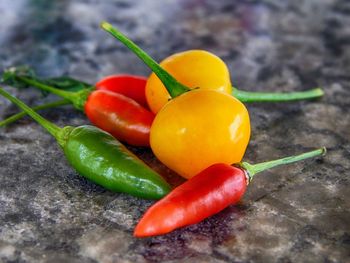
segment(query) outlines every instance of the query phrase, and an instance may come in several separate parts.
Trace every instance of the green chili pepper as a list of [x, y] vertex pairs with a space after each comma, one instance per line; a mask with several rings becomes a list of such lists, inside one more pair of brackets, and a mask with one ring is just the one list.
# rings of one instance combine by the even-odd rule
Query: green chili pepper
[[112, 191], [127, 193], [138, 197], [150, 199], [158, 199], [163, 197], [170, 191], [170, 187], [162, 177], [150, 168], [111, 135], [96, 127], [87, 125], [76, 127], [67, 126], [63, 128], [59, 127], [45, 119], [19, 100], [0, 88], [0, 94], [18, 106], [35, 120], [56, 138], [57, 142], [61, 146], [68, 161], [81, 175], [98, 184]]

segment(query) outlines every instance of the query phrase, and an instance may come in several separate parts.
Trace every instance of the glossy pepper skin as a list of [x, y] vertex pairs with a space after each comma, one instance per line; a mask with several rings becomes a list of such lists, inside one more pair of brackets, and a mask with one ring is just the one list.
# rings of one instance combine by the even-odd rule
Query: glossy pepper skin
[[82, 175], [92, 181], [114, 192], [123, 192], [131, 195], [148, 199], [158, 199], [167, 194], [170, 188], [165, 181], [145, 164], [136, 156], [132, 153], [122, 144], [109, 134], [96, 127], [87, 125], [77, 127], [72, 129], [63, 148], [66, 157], [70, 164]]
[[[97, 90], [93, 87], [75, 92], [61, 90], [48, 85], [35, 78], [26, 76], [17, 76], [14, 72], [13, 77], [17, 81], [57, 95], [69, 101], [79, 110], [84, 111], [91, 122], [98, 127], [110, 133], [118, 139], [129, 144], [136, 146], [149, 146], [149, 137], [150, 129], [154, 115], [153, 113], [142, 106], [134, 100], [123, 95], [106, 89], [117, 90], [110, 82], [100, 86]], [[145, 96], [143, 93], [140, 97]], [[114, 77], [114, 79], [114, 85], [116, 82]]]
[[125, 75], [113, 75], [105, 77], [98, 81], [95, 85], [97, 90], [106, 90], [121, 94], [127, 97], [132, 99], [138, 103], [146, 109], [148, 109], [148, 106], [145, 94], [145, 90], [147, 79], [142, 76], [123, 74]]
[[177, 228], [197, 223], [210, 216], [219, 212], [231, 204], [238, 202], [246, 190], [247, 182], [244, 170], [224, 164], [214, 164], [200, 173], [196, 176], [174, 189], [171, 193], [148, 209], [136, 227], [134, 233], [135, 237], [141, 237], [165, 234], [172, 231]]
[[[223, 92], [228, 94], [232, 94], [232, 84], [231, 86], [229, 71], [225, 63], [217, 56], [209, 52], [202, 50], [190, 50], [188, 51], [180, 52], [166, 58], [160, 64], [161, 67], [168, 72], [178, 81], [184, 85], [192, 89], [194, 88], [209, 89]], [[154, 72], [152, 73], [147, 80], [146, 89], [146, 96], [148, 104], [152, 112], [156, 113], [172, 98], [163, 84]]]
[[160, 161], [180, 175], [188, 179], [194, 176], [207, 167], [219, 162], [229, 164], [237, 163], [241, 161], [249, 141], [250, 135], [250, 124], [248, 111], [242, 103], [230, 95], [212, 90], [199, 89], [193, 90], [175, 98], [166, 104], [156, 117], [151, 128], [150, 144], [153, 152]]
[[81, 175], [98, 184], [112, 191], [127, 193], [139, 197], [149, 199], [158, 199], [164, 196], [170, 191], [170, 187], [163, 178], [133, 154], [110, 134], [96, 127], [87, 125], [76, 127], [68, 126], [61, 128], [46, 120], [26, 105], [0, 88], [0, 95], [4, 96], [23, 110], [47, 130], [50, 134], [54, 136], [59, 144], [62, 148], [69, 162]]
[[89, 95], [84, 106], [84, 110], [87, 116], [92, 123], [103, 130], [108, 132], [121, 141], [125, 141], [132, 145], [143, 146], [148, 146], [149, 144], [150, 129], [155, 115], [133, 100], [123, 95], [105, 90], [96, 90]]
[[136, 227], [134, 233], [135, 237], [144, 237], [164, 234], [172, 231], [177, 228], [197, 223], [208, 217], [217, 213], [232, 204], [236, 204], [241, 198], [245, 192], [248, 185], [256, 174], [270, 168], [295, 162], [309, 158], [326, 154], [326, 148], [321, 148], [316, 150], [308, 152], [298, 155], [252, 165], [244, 162], [237, 167], [230, 166], [226, 164], [220, 163], [215, 164], [203, 170], [197, 175], [176, 188], [160, 201], [156, 203], [148, 209]]

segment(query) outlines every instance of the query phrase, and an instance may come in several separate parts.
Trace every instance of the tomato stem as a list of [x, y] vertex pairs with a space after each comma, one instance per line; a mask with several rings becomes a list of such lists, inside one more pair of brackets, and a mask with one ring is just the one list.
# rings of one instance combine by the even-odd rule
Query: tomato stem
[[249, 182], [251, 181], [255, 174], [256, 174], [263, 171], [277, 166], [284, 165], [300, 161], [306, 159], [326, 154], [326, 149], [327, 148], [323, 147], [318, 149], [298, 155], [292, 156], [287, 157], [271, 161], [264, 162], [256, 164], [253, 165], [246, 162], [242, 162], [240, 165], [243, 169], [247, 171], [249, 178]]
[[[62, 100], [55, 101], [53, 102], [47, 103], [33, 107], [31, 108], [36, 111], [46, 109], [53, 108], [64, 105], [71, 104], [68, 100], [64, 99]], [[26, 115], [27, 115], [27, 113], [23, 111], [13, 115], [2, 121], [0, 121], [0, 127], [6, 126], [20, 119]]]
[[42, 83], [39, 81], [31, 78], [20, 76], [16, 76], [17, 80], [45, 91], [52, 93], [61, 97], [71, 102], [75, 107], [76, 108], [82, 111], [84, 110], [84, 106], [88, 96], [91, 92], [93, 88], [88, 89], [84, 89], [76, 92], [64, 91]]
[[284, 102], [289, 101], [302, 100], [316, 98], [323, 96], [324, 94], [323, 90], [319, 88], [304, 91], [296, 92], [289, 92], [283, 93], [279, 92], [273, 93], [275, 92], [254, 92], [244, 91], [234, 88], [233, 87], [232, 95], [238, 99], [242, 102]]
[[190, 90], [189, 88], [179, 82], [170, 74], [165, 70], [152, 58], [132, 41], [124, 35], [117, 29], [110, 24], [106, 22], [102, 22], [101, 25], [102, 28], [116, 38], [121, 42], [129, 49], [137, 55], [153, 72], [157, 75], [164, 85], [172, 98], [174, 98]]

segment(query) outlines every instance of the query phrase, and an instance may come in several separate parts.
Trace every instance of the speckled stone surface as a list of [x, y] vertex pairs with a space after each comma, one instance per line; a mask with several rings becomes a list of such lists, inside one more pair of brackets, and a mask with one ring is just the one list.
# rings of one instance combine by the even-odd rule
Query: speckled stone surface
[[[139, 218], [152, 202], [109, 192], [81, 178], [68, 164], [53, 138], [28, 117], [0, 131], [0, 262], [282, 262], [350, 262], [350, 200], [349, 193], [350, 143], [350, 2], [345, 0], [234, 1], [230, 0], [211, 1], [207, 0], [75, 1], [14, 0], [0, 2], [0, 70], [13, 65], [30, 64], [41, 76], [57, 76], [65, 74], [93, 83], [103, 76], [115, 73], [149, 74], [149, 70], [130, 52], [99, 28], [99, 22], [106, 20], [117, 26], [158, 60], [178, 51], [197, 48], [206, 49], [220, 56], [228, 64], [234, 86], [247, 90], [295, 91], [321, 86], [325, 91], [325, 97], [318, 101], [281, 104], [248, 104], [252, 125], [252, 137], [245, 159], [252, 162], [258, 162], [306, 151], [321, 146], [326, 146], [329, 151], [326, 157], [270, 170], [257, 176], [239, 205], [230, 207], [203, 222], [160, 237], [141, 239], [133, 238], [132, 231]], [[84, 115], [67, 106], [59, 109], [43, 112], [44, 116], [59, 125], [76, 125], [88, 123]], [[182, 180], [156, 161], [149, 150], [131, 148], [175, 185]], [[53, 96], [43, 98], [36, 90], [17, 90], [5, 88], [32, 106], [39, 101], [55, 100]], [[17, 108], [4, 99], [0, 99], [0, 119], [16, 112]]]

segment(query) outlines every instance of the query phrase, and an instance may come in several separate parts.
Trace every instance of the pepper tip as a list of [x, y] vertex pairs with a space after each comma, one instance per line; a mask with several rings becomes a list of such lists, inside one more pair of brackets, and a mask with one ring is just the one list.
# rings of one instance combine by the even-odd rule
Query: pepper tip
[[142, 230], [140, 230], [138, 226], [140, 225], [138, 224], [135, 228], [133, 234], [134, 237], [137, 238], [143, 238], [148, 236], [144, 234]]
[[319, 86], [319, 88], [316, 88], [316, 91], [319, 93], [317, 94], [319, 97], [324, 96], [325, 92], [324, 94], [323, 88], [322, 90]]

